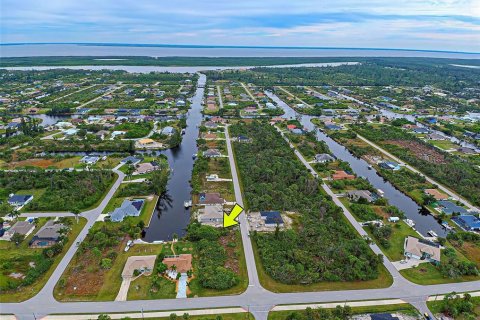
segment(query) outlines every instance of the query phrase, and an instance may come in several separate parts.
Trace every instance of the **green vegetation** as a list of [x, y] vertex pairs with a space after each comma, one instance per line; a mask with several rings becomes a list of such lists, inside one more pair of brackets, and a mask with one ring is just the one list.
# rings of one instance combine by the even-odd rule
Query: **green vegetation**
[[462, 294], [464, 295], [453, 292], [452, 293], [445, 295], [442, 300], [434, 301], [427, 301], [427, 305], [430, 310], [433, 314], [437, 314], [441, 313], [454, 319], [465, 320], [472, 320], [480, 318], [480, 297], [472, 297], [469, 293]]
[[241, 123], [231, 126], [231, 136], [244, 135], [252, 139], [252, 144], [235, 143], [238, 165], [242, 177], [244, 192], [250, 210], [266, 210], [299, 211], [301, 215], [301, 227], [299, 231], [288, 230], [284, 231], [278, 230], [274, 233], [254, 233], [253, 238], [266, 271], [274, 280], [287, 284], [310, 284], [323, 281], [339, 281], [372, 280], [378, 277], [381, 258], [374, 255], [364, 240], [359, 237], [351, 226], [346, 223], [341, 210], [323, 195], [317, 181], [311, 177], [300, 161], [296, 158], [288, 145], [272, 126], [257, 122], [247, 124]]
[[110, 171], [75, 171], [49, 172], [41, 170], [28, 171], [10, 172], [0, 171], [0, 187], [4, 190], [0, 193], [5, 194], [14, 193], [20, 190], [33, 189], [45, 189], [42, 195], [38, 198], [30, 202], [25, 209], [29, 211], [71, 211], [75, 209], [79, 210], [87, 208], [97, 203], [111, 186], [115, 178], [115, 174]]
[[143, 121], [145, 122], [131, 123], [133, 122], [126, 122], [115, 126], [114, 130], [121, 131], [127, 131], [124, 137], [125, 138], [127, 139], [140, 138], [147, 136], [149, 132], [153, 129], [153, 124], [150, 122]]

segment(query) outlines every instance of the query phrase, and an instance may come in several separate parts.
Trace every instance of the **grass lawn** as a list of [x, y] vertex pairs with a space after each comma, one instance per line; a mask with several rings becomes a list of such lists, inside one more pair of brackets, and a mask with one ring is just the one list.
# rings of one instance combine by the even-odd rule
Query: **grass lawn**
[[[418, 311], [410, 304], [405, 303], [403, 304], [381, 305], [376, 306], [372, 306], [352, 307], [351, 309], [353, 314], [379, 313], [395, 312], [404, 314], [414, 316], [418, 315]], [[289, 310], [287, 311], [274, 311], [270, 312], [268, 316], [268, 320], [285, 320], [291, 313], [296, 312], [300, 313], [305, 311], [301, 310]], [[342, 301], [339, 305], [343, 305]]]
[[343, 290], [371, 289], [378, 288], [385, 288], [391, 286], [393, 283], [393, 279], [389, 273], [383, 265], [380, 266], [379, 271], [379, 276], [376, 280], [341, 282], [321, 282], [307, 285], [295, 284], [296, 285], [285, 284], [277, 281], [267, 274], [263, 266], [256, 244], [252, 242], [256, 265], [260, 282], [262, 286], [266, 289], [277, 293], [298, 292], [326, 291]]
[[152, 275], [150, 276], [141, 276], [130, 283], [130, 287], [128, 293], [127, 300], [133, 300], [156, 299], [171, 299], [176, 297], [176, 283], [163, 277], [160, 278], [160, 289], [156, 292], [151, 291], [150, 288], [151, 279]]
[[445, 150], [456, 149], [460, 146], [448, 140], [430, 140], [427, 142], [441, 149]]
[[[255, 320], [252, 314], [247, 312], [241, 313], [232, 313], [204, 315], [189, 315], [188, 320], [216, 320], [219, 315], [222, 320]], [[170, 320], [170, 317], [148, 317], [149, 312], [144, 312], [145, 318], [149, 320]], [[177, 318], [182, 319], [182, 315], [185, 313], [188, 313], [188, 310], [183, 311], [181, 310], [173, 310], [172, 313], [177, 313]]]
[[[405, 238], [410, 235], [410, 236], [419, 237], [419, 235], [403, 221], [400, 221], [396, 223], [384, 223], [392, 225], [392, 234], [389, 240], [391, 245], [388, 249], [378, 244], [382, 251], [385, 255], [390, 261], [398, 261], [404, 259], [403, 251]], [[369, 234], [372, 240], [376, 240], [371, 234], [368, 228], [364, 228]]]
[[458, 278], [445, 278], [440, 272], [433, 264], [429, 263], [421, 263], [418, 267], [402, 270], [400, 272], [402, 276], [408, 280], [417, 284], [424, 285], [428, 285], [450, 283], [462, 282], [479, 280], [480, 276], [465, 276]]
[[45, 193], [46, 189], [47, 188], [42, 188], [40, 189], [27, 189], [19, 190], [14, 194], [25, 195], [32, 195], [33, 197], [32, 203], [36, 199], [38, 199]]
[[114, 196], [109, 202], [105, 208], [102, 213], [105, 214], [111, 212], [117, 208], [120, 207], [123, 201], [128, 198], [145, 199], [145, 202], [142, 208], [140, 215], [137, 217], [130, 217], [127, 219], [133, 219], [136, 223], [143, 219], [145, 225], [148, 225], [155, 208], [158, 198], [158, 196], [154, 195], [149, 196], [145, 196], [123, 197], [118, 197]]
[[94, 168], [103, 169], [112, 169], [117, 166], [120, 162], [121, 158], [110, 157], [106, 157], [108, 158], [104, 161], [100, 160], [93, 166]]
[[[69, 248], [74, 243], [77, 236], [86, 224], [86, 219], [80, 218], [78, 223], [76, 223], [75, 218], [68, 218], [73, 222], [68, 237], [69, 240], [63, 249], [62, 253], [56, 256], [53, 264], [46, 273], [39, 277], [35, 283], [29, 286], [13, 291], [3, 291], [0, 295], [0, 299], [3, 303], [12, 302], [19, 302], [24, 301], [32, 297], [41, 290], [52, 274]], [[32, 249], [28, 247], [28, 243], [41, 226], [42, 226], [49, 220], [46, 218], [40, 218], [39, 223], [34, 231], [17, 247], [12, 243], [2, 241], [0, 249], [0, 261], [5, 262], [11, 259], [20, 258], [28, 263], [30, 257], [37, 253], [41, 253], [43, 249]], [[4, 281], [3, 275], [0, 275], [0, 281]]]
[[[442, 313], [441, 312], [443, 303], [442, 299], [440, 299], [436, 301], [427, 301], [427, 305], [429, 309], [434, 315]], [[480, 318], [480, 297], [473, 297], [472, 296], [471, 301], [474, 305], [474, 311], [476, 315], [477, 319]], [[462, 316], [459, 317], [454, 319], [464, 320], [463, 319], [465, 318]]]

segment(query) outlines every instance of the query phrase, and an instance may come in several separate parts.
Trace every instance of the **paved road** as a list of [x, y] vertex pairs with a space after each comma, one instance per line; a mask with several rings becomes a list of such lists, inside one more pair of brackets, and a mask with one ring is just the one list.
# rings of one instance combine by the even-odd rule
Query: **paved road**
[[94, 98], [82, 104], [77, 107], [76, 108], [76, 109], [80, 109], [103, 97], [104, 96], [108, 95], [114, 92], [115, 91], [120, 89], [126, 85], [121, 85], [119, 86], [109, 90], [102, 94], [97, 97]]
[[362, 140], [391, 158], [395, 161], [404, 166], [410, 170], [425, 177], [426, 180], [431, 183], [437, 185], [439, 189], [440, 189], [452, 197], [459, 200], [463, 204], [469, 208], [470, 210], [474, 210], [478, 211], [479, 209], [474, 206], [469, 202], [465, 199], [460, 196], [444, 186], [440, 184], [431, 178], [425, 175], [421, 172], [415, 168], [401, 160], [376, 144], [367, 139], [362, 136], [357, 134], [358, 137]]
[[219, 103], [220, 109], [223, 109], [223, 104], [222, 93], [220, 89], [220, 86], [216, 86], [217, 92]]
[[253, 95], [246, 85], [242, 82], [241, 85], [242, 85], [244, 89], [247, 93], [253, 100], [257, 105], [259, 109], [262, 109], [262, 107], [260, 103], [258, 101]]
[[279, 86], [275, 87], [278, 88], [283, 91], [290, 96], [296, 99], [306, 106], [311, 107], [313, 106], [307, 103], [303, 100], [298, 97], [285, 89], [283, 87]]
[[[0, 305], [0, 312], [8, 314], [12, 313], [23, 319], [34, 319], [40, 316], [55, 313], [105, 313], [138, 311], [175, 310], [217, 308], [239, 306], [250, 311], [258, 319], [266, 319], [269, 311], [276, 305], [287, 304], [297, 304], [362, 300], [370, 300], [401, 299], [412, 303], [422, 312], [426, 309], [425, 301], [427, 296], [438, 294], [444, 294], [454, 291], [460, 292], [475, 291], [480, 288], [480, 281], [424, 286], [417, 285], [409, 282], [402, 278], [389, 262], [385, 261], [386, 268], [393, 273], [394, 284], [388, 288], [377, 289], [310, 292], [274, 293], [262, 288], [259, 281], [253, 254], [253, 250], [248, 234], [246, 216], [243, 212], [239, 218], [242, 238], [249, 276], [249, 285], [246, 291], [240, 295], [183, 299], [144, 300], [116, 302], [58, 302], [52, 297], [53, 288], [77, 250], [77, 246], [72, 246], [67, 252], [43, 289], [33, 298], [21, 303], [5, 303]], [[125, 176], [117, 167], [114, 171], [119, 174], [119, 178], [100, 205], [95, 209], [82, 213], [88, 222], [75, 241], [82, 241], [121, 183]], [[237, 203], [243, 206], [243, 201], [231, 144], [227, 128], [226, 137], [228, 154], [231, 165], [232, 176]], [[349, 219], [357, 229], [358, 223]], [[379, 250], [377, 246], [372, 246], [373, 251]], [[346, 213], [348, 219], [348, 209]]]

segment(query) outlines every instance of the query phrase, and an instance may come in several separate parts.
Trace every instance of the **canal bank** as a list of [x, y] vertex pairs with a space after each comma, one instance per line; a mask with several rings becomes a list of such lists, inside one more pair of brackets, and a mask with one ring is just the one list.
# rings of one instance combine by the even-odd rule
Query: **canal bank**
[[279, 106], [284, 109], [285, 113], [283, 117], [289, 119], [298, 119], [304, 127], [310, 131], [314, 131], [318, 140], [321, 140], [325, 142], [334, 156], [340, 160], [348, 162], [354, 172], [357, 176], [366, 178], [376, 189], [380, 189], [384, 192], [384, 196], [389, 202], [389, 203], [405, 213], [406, 217], [415, 221], [418, 232], [425, 236], [429, 230], [435, 231], [440, 237], [446, 237], [446, 231], [432, 215], [409, 197], [396, 188], [388, 181], [379, 175], [375, 169], [369, 169], [369, 165], [365, 160], [355, 157], [347, 148], [333, 140], [324, 133], [317, 129], [311, 120], [317, 117], [305, 115], [301, 115], [290, 107], [273, 93], [267, 91], [266, 94]]

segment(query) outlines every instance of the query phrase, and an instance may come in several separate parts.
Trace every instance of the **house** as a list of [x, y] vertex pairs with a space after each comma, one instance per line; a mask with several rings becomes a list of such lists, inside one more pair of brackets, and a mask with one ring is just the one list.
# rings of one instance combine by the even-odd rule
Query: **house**
[[213, 133], [205, 133], [203, 136], [204, 139], [209, 140], [213, 140], [217, 139], [217, 134]]
[[79, 160], [81, 161], [79, 162], [91, 165], [96, 163], [100, 158], [101, 157], [95, 156], [85, 156]]
[[251, 139], [246, 136], [242, 135], [238, 136], [236, 140], [237, 142], [241, 142], [246, 143], [251, 142]]
[[418, 260], [426, 260], [436, 264], [440, 263], [441, 256], [440, 247], [439, 245], [432, 242], [410, 236], [405, 239], [404, 246], [404, 255], [407, 257]]
[[260, 214], [262, 220], [264, 220], [266, 228], [267, 227], [276, 227], [278, 224], [279, 228], [284, 226], [284, 222], [279, 211], [261, 211]]
[[153, 270], [155, 265], [156, 255], [150, 255], [146, 256], [132, 256], [128, 257], [122, 272], [122, 278], [126, 279], [134, 277], [135, 270], [139, 270], [142, 274], [149, 275]]
[[9, 196], [8, 202], [9, 204], [15, 207], [21, 207], [27, 204], [31, 201], [33, 200], [33, 195], [17, 195], [13, 194]]
[[144, 174], [154, 171], [158, 169], [158, 167], [157, 163], [153, 162], [150, 162], [146, 163], [141, 163], [136, 166], [136, 169], [133, 175], [137, 175]]
[[269, 102], [267, 102], [266, 105], [267, 108], [270, 109], [275, 109], [276, 107], [273, 103]]
[[421, 127], [417, 127], [412, 130], [415, 134], [427, 134], [431, 131], [429, 129]]
[[209, 149], [203, 152], [203, 156], [206, 157], [211, 158], [220, 157], [221, 155], [220, 151], [217, 149]]
[[123, 164], [130, 164], [135, 165], [139, 163], [143, 160], [143, 158], [134, 156], [129, 156], [119, 161]]
[[38, 248], [39, 247], [49, 247], [55, 244], [60, 240], [61, 234], [61, 230], [66, 228], [64, 224], [54, 222], [53, 220], [49, 220], [34, 236], [30, 242], [30, 247]]
[[464, 208], [459, 206], [450, 201], [442, 200], [437, 202], [437, 209], [438, 209], [442, 212], [448, 215], [451, 215], [455, 213], [459, 214], [461, 215], [466, 214], [469, 212]]
[[71, 129], [68, 129], [64, 131], [63, 132], [64, 135], [71, 136], [77, 134], [79, 130], [74, 128], [69, 128]]
[[340, 126], [333, 124], [326, 124], [325, 127], [326, 129], [330, 130], [339, 131], [337, 130], [341, 130], [344, 129]]
[[144, 199], [142, 199], [126, 200], [128, 199], [124, 200], [120, 207], [115, 209], [114, 211], [110, 213], [110, 217], [111, 221], [115, 222], [119, 222], [123, 221], [125, 217], [132, 216], [139, 216], [144, 203]]
[[463, 229], [467, 231], [480, 231], [480, 219], [475, 216], [471, 215], [459, 215], [461, 216], [452, 217], [452, 220]]
[[461, 147], [457, 149], [457, 151], [465, 154], [476, 154], [476, 151], [474, 149], [466, 147]]
[[291, 125], [287, 125], [287, 129], [290, 131], [296, 129], [297, 128], [296, 125], [290, 124]]
[[173, 127], [169, 126], [168, 126], [164, 128], [163, 128], [161, 132], [161, 134], [166, 135], [168, 135], [169, 136], [174, 134], [175, 130]]
[[428, 135], [428, 139], [433, 140], [446, 140], [448, 139], [444, 136], [436, 133], [432, 133]]
[[211, 182], [213, 181], [217, 181], [219, 178], [217, 174], [211, 174], [206, 176], [207, 181]]
[[142, 138], [144, 139], [140, 139], [136, 142], [141, 146], [146, 146], [154, 143], [156, 142], [152, 139], [148, 138]]
[[381, 168], [395, 171], [400, 170], [400, 165], [398, 163], [391, 161], [383, 161], [385, 162], [380, 162], [379, 165]]
[[216, 205], [206, 206], [198, 210], [198, 214], [197, 218], [199, 223], [215, 226], [223, 226], [223, 205], [219, 204]]
[[96, 131], [95, 136], [101, 139], [102, 141], [109, 133], [109, 132], [105, 130], [101, 130], [97, 132]]
[[289, 131], [293, 134], [300, 135], [304, 133], [302, 129], [296, 128]]
[[185, 106], [186, 104], [187, 103], [183, 100], [177, 100], [176, 102], [176, 106], [179, 107]]
[[118, 136], [123, 135], [127, 132], [123, 131], [113, 131], [111, 134], [112, 139], [116, 138]]
[[435, 200], [445, 200], [449, 198], [449, 196], [443, 193], [442, 193], [436, 189], [426, 189], [424, 190], [425, 194], [429, 195], [435, 198]]
[[13, 226], [4, 233], [3, 238], [6, 240], [10, 240], [12, 236], [16, 233], [17, 233], [26, 237], [35, 229], [35, 225], [30, 223], [27, 221], [17, 221]]
[[372, 202], [376, 200], [377, 198], [376, 196], [369, 191], [367, 190], [350, 190], [352, 191], [347, 191], [345, 194], [348, 198], [354, 201], [358, 201], [360, 199], [364, 199], [368, 202]]
[[209, 206], [214, 205], [221, 205], [225, 204], [225, 200], [220, 196], [220, 193], [200, 193], [199, 196], [199, 205]]
[[192, 269], [192, 255], [190, 254], [182, 254], [178, 255], [167, 256], [163, 259], [162, 263], [165, 264], [170, 270], [174, 266], [177, 273], [185, 273]]
[[324, 153], [322, 154], [316, 154], [315, 157], [314, 161], [318, 163], [325, 163], [330, 161], [334, 161], [335, 159], [335, 158], [328, 154]]
[[218, 124], [212, 121], [208, 121], [204, 123], [205, 127], [212, 129], [214, 129], [218, 127]]
[[351, 180], [355, 179], [355, 176], [347, 173], [345, 171], [341, 170], [337, 170], [332, 176], [332, 179], [335, 180], [345, 180], [343, 179]]

